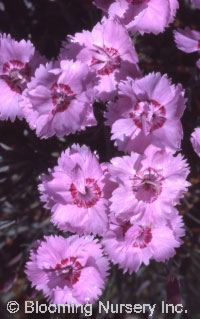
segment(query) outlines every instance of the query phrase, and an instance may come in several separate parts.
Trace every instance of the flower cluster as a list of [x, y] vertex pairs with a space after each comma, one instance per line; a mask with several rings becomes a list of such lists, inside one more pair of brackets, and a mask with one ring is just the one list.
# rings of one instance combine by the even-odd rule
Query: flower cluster
[[[109, 163], [100, 163], [97, 153], [92, 151], [85, 145], [74, 144], [65, 150], [58, 159], [57, 165], [41, 176], [41, 182], [39, 186], [40, 198], [44, 205], [51, 213], [51, 221], [60, 231], [76, 233], [68, 238], [60, 236], [48, 236], [34, 245], [26, 266], [26, 273], [33, 286], [43, 291], [48, 300], [55, 303], [83, 304], [96, 301], [101, 294], [109, 268], [108, 259], [130, 273], [138, 270], [142, 264], [148, 265], [152, 258], [161, 263], [175, 255], [175, 249], [181, 245], [184, 234], [183, 221], [176, 208], [190, 184], [186, 181], [189, 171], [187, 163], [180, 153], [183, 134], [181, 120], [186, 104], [183, 87], [179, 84], [175, 85], [167, 75], [153, 72], [144, 76], [138, 66], [138, 56], [130, 37], [134, 32], [159, 34], [174, 20], [179, 5], [177, 0], [95, 0], [94, 4], [106, 14], [90, 31], [83, 31], [67, 37], [62, 46], [57, 60], [48, 62], [37, 53], [30, 41], [16, 41], [5, 35], [0, 36], [0, 49], [2, 53], [0, 59], [0, 89], [2, 93], [0, 97], [0, 120], [24, 118], [40, 138], [48, 138], [54, 135], [59, 137], [68, 135], [97, 124], [93, 109], [94, 101], [106, 102], [105, 123], [111, 130], [111, 138], [119, 150], [125, 152], [124, 156], [111, 158]], [[192, 52], [200, 49], [200, 32], [187, 29], [175, 31], [175, 39], [178, 47], [187, 52]], [[199, 154], [199, 132], [197, 129], [192, 138], [195, 150]]]
[[[172, 152], [168, 152], [164, 149], [160, 149], [151, 145], [147, 149], [142, 156], [134, 151], [128, 156], [113, 158], [110, 163], [99, 164], [97, 155], [92, 153], [87, 146], [72, 145], [72, 147], [63, 152], [58, 160], [58, 165], [51, 169], [48, 175], [41, 176], [42, 182], [39, 186], [41, 200], [45, 203], [45, 207], [51, 210], [51, 220], [60, 230], [74, 232], [81, 235], [93, 234], [101, 236], [103, 244], [110, 260], [131, 273], [138, 270], [142, 262], [148, 264], [151, 257], [161, 262], [175, 254], [175, 248], [180, 246], [182, 237], [184, 233], [182, 220], [174, 206], [178, 204], [186, 191], [189, 184], [186, 180], [189, 170], [186, 162], [180, 154], [173, 156]], [[114, 249], [115, 245], [119, 249]], [[159, 241], [160, 245], [156, 246]]]
[[181, 241], [180, 237], [184, 235], [182, 219], [174, 207], [186, 191], [189, 184], [186, 180], [188, 172], [187, 164], [180, 154], [175, 157], [169, 152], [150, 146], [143, 155], [137, 154], [132, 152], [129, 156], [117, 157], [112, 159], [109, 168], [111, 180], [116, 183], [116, 187], [112, 193], [110, 209], [111, 214], [109, 231], [105, 235], [103, 241], [105, 249], [113, 263], [118, 264], [120, 268], [131, 273], [138, 270], [142, 263], [147, 265], [152, 258], [158, 261], [163, 261], [171, 257], [175, 254], [175, 248], [180, 246]]

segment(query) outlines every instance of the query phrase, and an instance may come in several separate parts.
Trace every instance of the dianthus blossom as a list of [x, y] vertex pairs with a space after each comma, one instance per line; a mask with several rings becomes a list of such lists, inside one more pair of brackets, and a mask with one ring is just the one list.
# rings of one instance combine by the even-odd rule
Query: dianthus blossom
[[121, 150], [127, 152], [136, 151], [134, 152], [143, 153], [147, 147], [152, 144], [157, 147], [164, 148], [174, 151], [178, 150], [180, 148], [181, 140], [183, 136], [182, 127], [180, 120], [185, 108], [184, 92], [181, 84], [175, 85], [171, 84], [171, 80], [165, 75], [162, 76], [160, 73], [152, 73], [142, 78], [134, 80], [130, 78], [119, 84], [119, 99], [115, 102], [108, 103], [108, 111], [105, 115], [107, 119], [106, 124], [112, 127], [112, 135], [111, 139], [115, 141], [115, 145]]
[[178, 48], [179, 49], [185, 52], [189, 53], [193, 52], [198, 51], [200, 50], [200, 32], [195, 30], [191, 30], [189, 27], [184, 28], [186, 29], [180, 29], [180, 28], [175, 31], [174, 32], [174, 36], [176, 44]]
[[94, 4], [105, 12], [111, 17], [118, 17], [121, 23], [125, 25], [128, 31], [134, 32], [138, 31], [142, 34], [151, 32], [157, 34], [164, 31], [165, 28], [172, 22], [173, 22], [179, 5], [178, 0], [136, 0], [114, 0], [110, 1], [104, 0], [95, 0]]
[[29, 41], [22, 40], [19, 42], [12, 39], [10, 35], [0, 34], [0, 99], [0, 120], [7, 120], [9, 119], [13, 122], [16, 118], [23, 119], [23, 112], [19, 104], [19, 100], [23, 91], [27, 87], [27, 83], [29, 82], [40, 62], [44, 60], [35, 50], [33, 44]]
[[44, 207], [50, 208], [52, 213], [51, 220], [60, 230], [75, 232], [81, 234], [90, 234], [90, 233], [102, 235], [108, 227], [108, 188], [106, 183], [105, 170], [106, 170], [105, 165], [100, 164], [96, 155], [91, 152], [87, 146], [72, 145], [72, 147], [63, 152], [58, 160], [58, 165], [49, 171], [49, 175], [42, 175], [42, 183], [39, 188], [42, 195], [41, 200], [46, 203]]
[[68, 135], [84, 129], [88, 126], [96, 125], [96, 120], [93, 111], [94, 94], [93, 87], [95, 78], [91, 74], [86, 64], [84, 64], [79, 61], [74, 62], [72, 61], [66, 60], [61, 62], [58, 64], [48, 63], [46, 66], [42, 65], [36, 70], [35, 74], [24, 93], [23, 99], [21, 103], [26, 119], [32, 129], [36, 129], [36, 135], [42, 138], [47, 138], [53, 136], [53, 135], [60, 136]]
[[195, 129], [191, 136], [191, 139], [190, 139], [194, 149], [198, 156], [200, 157], [200, 128], [195, 128]]
[[181, 155], [173, 156], [171, 153], [151, 147], [146, 151], [144, 156], [133, 153], [129, 156], [117, 157], [112, 159], [109, 168], [111, 179], [117, 183], [118, 183], [118, 187], [112, 193], [110, 210], [114, 213], [116, 217], [120, 217], [121, 219], [134, 221], [137, 220], [142, 220], [149, 223], [162, 222], [171, 218], [172, 206], [175, 206], [183, 196], [190, 184], [190, 183], [185, 180], [189, 172], [188, 165]]
[[136, 273], [142, 264], [148, 265], [151, 259], [154, 259], [159, 262], [162, 262], [174, 256], [175, 254], [175, 248], [179, 247], [182, 242], [181, 237], [184, 236], [184, 231], [182, 217], [178, 215], [177, 211], [174, 209], [170, 221], [171, 224], [165, 223], [160, 224], [155, 221], [154, 223], [143, 222], [139, 222], [130, 223], [129, 221], [125, 222], [115, 219], [111, 219], [111, 221], [109, 229], [102, 240], [105, 252], [107, 253], [109, 258], [114, 264], [118, 264], [119, 268], [123, 269], [124, 272], [129, 271], [130, 275], [134, 270]]
[[59, 236], [45, 236], [43, 240], [37, 243], [37, 247], [33, 248], [30, 254], [30, 259], [26, 264], [26, 269], [25, 271], [28, 278], [37, 290], [42, 290], [49, 301], [56, 304], [83, 304], [95, 302], [101, 294], [104, 287], [105, 281], [109, 267], [107, 258], [103, 256], [103, 252], [99, 243], [91, 236], [80, 237], [77, 235], [66, 238]]
[[97, 98], [104, 100], [110, 99], [114, 97], [116, 93], [117, 85], [120, 80], [125, 79], [127, 75], [134, 77], [141, 75], [136, 64], [138, 61], [138, 57], [131, 40], [125, 28], [118, 22], [112, 19], [108, 20], [104, 19], [101, 23], [97, 23], [91, 32], [83, 30], [81, 33], [77, 33], [72, 37], [69, 38], [70, 42], [65, 43], [64, 47], [61, 51], [61, 59], [68, 57], [79, 60], [87, 64], [91, 71], [95, 72], [98, 78], [98, 82], [95, 88], [97, 91]]

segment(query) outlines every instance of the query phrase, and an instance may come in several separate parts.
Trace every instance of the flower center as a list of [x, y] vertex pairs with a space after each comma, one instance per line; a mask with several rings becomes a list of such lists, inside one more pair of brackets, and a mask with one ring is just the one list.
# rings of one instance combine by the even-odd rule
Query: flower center
[[58, 279], [61, 279], [68, 282], [68, 284], [70, 284], [72, 285], [78, 282], [79, 279], [81, 274], [81, 271], [83, 267], [77, 259], [76, 257], [72, 257], [68, 258], [62, 259], [60, 263], [56, 265], [55, 269], [44, 269], [46, 273], [54, 276]]
[[150, 227], [136, 226], [132, 226], [126, 231], [125, 236], [125, 241], [131, 245], [132, 245], [132, 247], [143, 249], [151, 242], [152, 238], [152, 234], [151, 229]]
[[74, 93], [71, 89], [70, 86], [63, 84], [58, 84], [56, 83], [52, 86], [51, 91], [52, 102], [54, 106], [54, 107], [52, 111], [51, 110], [52, 115], [54, 115], [59, 112], [63, 112], [67, 109], [70, 104], [71, 100], [75, 98], [75, 94]]
[[71, 185], [69, 190], [70, 190], [72, 197], [74, 201], [74, 204], [78, 206], [78, 207], [89, 208], [93, 206], [98, 202], [100, 197], [101, 197], [102, 192], [100, 188], [95, 180], [91, 178], [86, 178], [85, 181], [85, 186], [84, 191], [80, 192], [73, 183]]
[[0, 77], [2, 79], [7, 83], [11, 90], [21, 94], [26, 87], [28, 81], [30, 81], [31, 75], [31, 69], [28, 63], [24, 63], [18, 60], [11, 60], [5, 63], [4, 63], [2, 71], [3, 73]]
[[132, 185], [132, 189], [137, 199], [149, 203], [153, 203], [151, 202], [155, 201], [162, 191], [162, 182], [164, 178], [155, 170], [154, 169], [150, 167], [136, 174], [132, 179], [133, 184]]
[[94, 55], [92, 58], [91, 62], [91, 66], [95, 66], [97, 69], [97, 73], [102, 76], [111, 74], [116, 69], [120, 67], [121, 63], [121, 59], [119, 53], [116, 49], [107, 47], [104, 44], [103, 48], [100, 47], [96, 45], [94, 45], [95, 49], [94, 51]]
[[160, 105], [157, 101], [153, 100], [148, 100], [150, 101], [142, 101], [137, 103], [133, 108], [133, 112], [129, 113], [129, 115], [133, 120], [135, 124], [138, 128], [142, 129], [145, 135], [147, 135], [151, 133], [155, 130], [161, 128], [164, 124], [166, 120], [165, 115], [166, 115], [166, 111], [164, 107], [165, 106]]

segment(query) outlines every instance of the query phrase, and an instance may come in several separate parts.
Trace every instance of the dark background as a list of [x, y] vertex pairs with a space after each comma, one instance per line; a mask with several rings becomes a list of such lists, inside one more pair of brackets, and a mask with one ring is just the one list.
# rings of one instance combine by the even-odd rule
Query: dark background
[[[200, 319], [200, 160], [194, 152], [189, 140], [191, 133], [196, 126], [200, 126], [200, 72], [195, 66], [199, 53], [187, 54], [178, 50], [174, 44], [172, 32], [174, 28], [189, 26], [200, 31], [200, 10], [194, 10], [190, 5], [189, 1], [180, 0], [181, 5], [174, 24], [162, 34], [157, 36], [153, 35], [137, 36], [134, 41], [139, 55], [141, 70], [146, 74], [153, 71], [158, 71], [169, 75], [175, 83], [181, 82], [186, 90], [187, 108], [182, 119], [184, 131], [183, 152], [191, 167], [191, 173], [188, 180], [193, 184], [178, 208], [184, 219], [186, 226], [186, 235], [182, 247], [177, 250], [177, 255], [167, 263], [157, 263], [152, 261], [149, 267], [141, 267], [138, 273], [131, 276], [123, 274], [117, 267], [113, 267], [106, 289], [101, 299], [105, 304], [108, 299], [111, 303], [152, 304], [157, 304], [157, 312], [153, 319], [175, 318]], [[75, 142], [87, 144], [93, 150], [97, 150], [101, 161], [109, 161], [111, 157], [119, 154], [110, 141], [110, 133], [109, 128], [103, 126], [103, 112], [105, 105], [94, 105], [98, 126], [89, 128], [83, 132], [60, 139], [52, 138], [45, 140], [39, 140], [24, 121], [17, 120], [13, 123], [4, 121], [0, 121], [0, 268], [0, 318], [71, 318], [81, 318], [80, 314], [72, 315], [24, 314], [23, 305], [25, 300], [39, 300], [39, 304], [46, 302], [42, 294], [32, 289], [24, 273], [24, 267], [32, 243], [36, 240], [52, 233], [60, 233], [49, 223], [49, 212], [42, 207], [37, 189], [39, 174], [47, 172], [47, 168], [54, 166], [61, 151]], [[73, 34], [84, 29], [91, 29], [101, 19], [101, 12], [94, 7], [91, 0], [5, 0], [0, 2], [0, 32], [10, 33], [15, 40], [30, 39], [41, 53], [50, 59], [57, 57], [62, 42], [68, 34]], [[162, 300], [169, 303], [183, 303], [188, 311], [188, 315], [175, 316], [162, 314], [159, 308]], [[6, 310], [6, 303], [10, 300], [17, 300], [21, 306], [21, 312], [11, 315]], [[94, 304], [92, 318], [119, 318], [120, 314], [98, 314]], [[134, 316], [129, 314], [129, 318], [150, 318], [147, 314]], [[128, 318], [125, 312], [120, 318]]]

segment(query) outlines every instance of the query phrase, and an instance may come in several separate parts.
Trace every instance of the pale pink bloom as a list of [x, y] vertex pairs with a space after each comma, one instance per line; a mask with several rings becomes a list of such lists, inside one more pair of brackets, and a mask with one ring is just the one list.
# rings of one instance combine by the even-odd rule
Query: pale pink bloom
[[165, 75], [161, 76], [161, 73], [152, 73], [142, 78], [134, 80], [130, 78], [119, 84], [119, 99], [115, 102], [108, 104], [108, 111], [105, 115], [107, 119], [106, 125], [112, 125], [112, 135], [111, 139], [115, 141], [115, 145], [121, 150], [127, 152], [135, 151], [142, 154], [149, 145], [152, 144], [158, 147], [174, 151], [180, 148], [181, 141], [183, 136], [182, 127], [180, 120], [185, 108], [184, 92], [181, 84], [175, 85], [171, 84], [171, 80]]
[[96, 125], [96, 120], [94, 116], [93, 109], [94, 95], [93, 90], [94, 80], [90, 73], [87, 65], [77, 61], [75, 62], [67, 60], [60, 62], [60, 65], [51, 63], [48, 63], [46, 66], [42, 65], [36, 70], [35, 76], [29, 84], [27, 89], [25, 90], [21, 106], [23, 108], [26, 119], [32, 129], [36, 129], [36, 135], [42, 138], [47, 138], [53, 136], [53, 135], [60, 136], [68, 135], [84, 129], [88, 126]]
[[179, 203], [180, 200], [184, 195], [190, 183], [185, 180], [189, 172], [188, 166], [186, 162], [179, 153], [176, 157], [162, 150], [151, 147], [145, 152], [145, 155], [140, 155], [133, 153], [129, 156], [118, 157], [111, 159], [111, 164], [109, 168], [111, 181], [112, 180], [118, 183], [118, 187], [112, 193], [110, 210], [115, 214], [115, 216], [125, 220], [129, 220], [133, 221], [138, 220], [143, 220], [150, 223], [153, 222], [162, 222], [171, 218], [172, 207]]
[[179, 5], [178, 0], [163, 0], [162, 2], [159, 0], [117, 0], [115, 1], [97, 0], [93, 3], [105, 12], [111, 17], [118, 17], [121, 23], [125, 25], [128, 30], [134, 32], [138, 31], [142, 34], [151, 32], [157, 34], [164, 31], [165, 28], [172, 22], [173, 22]]
[[41, 200], [46, 203], [44, 207], [50, 208], [52, 213], [51, 220], [60, 230], [75, 232], [81, 234], [90, 234], [90, 233], [102, 235], [107, 230], [108, 224], [108, 207], [109, 203], [107, 198], [110, 194], [109, 187], [106, 182], [107, 167], [103, 164], [99, 164], [96, 154], [91, 152], [87, 146], [81, 146], [73, 144], [71, 148], [66, 149], [58, 160], [58, 165], [49, 171], [49, 175], [42, 176], [42, 183], [39, 188], [42, 195]]
[[0, 120], [7, 120], [9, 119], [13, 122], [16, 118], [23, 119], [23, 112], [19, 104], [19, 100], [21, 97], [22, 92], [23, 92], [34, 73], [36, 68], [43, 59], [39, 55], [35, 50], [33, 44], [29, 41], [22, 40], [19, 42], [12, 39], [10, 35], [0, 34]]
[[[118, 264], [119, 268], [123, 269], [123, 273], [129, 271], [130, 275], [133, 271], [137, 272], [142, 264], [148, 265], [151, 259], [154, 259], [159, 262], [162, 262], [174, 256], [175, 254], [175, 248], [179, 247], [182, 243], [180, 236], [184, 236], [183, 224], [176, 221], [175, 220], [176, 228], [175, 232], [170, 225], [164, 224], [160, 224], [155, 221], [154, 223], [142, 222], [138, 222], [130, 223], [129, 221], [125, 222], [115, 221], [111, 221], [109, 229], [103, 238], [102, 242], [104, 246], [104, 251], [108, 254], [108, 258], [115, 264]], [[177, 216], [172, 216], [171, 221], [172, 225]]]
[[112, 19], [108, 20], [104, 19], [101, 23], [97, 23], [91, 32], [87, 31], [82, 31], [81, 33], [77, 33], [69, 39], [69, 43], [64, 44], [64, 47], [61, 51], [61, 58], [65, 58], [68, 57], [79, 60], [85, 63], [89, 66], [90, 70], [95, 72], [98, 78], [98, 83], [94, 88], [97, 92], [97, 98], [104, 100], [113, 98], [116, 94], [117, 85], [120, 80], [125, 79], [128, 75], [135, 77], [140, 75], [137, 65], [138, 57], [127, 31], [120, 23]]
[[191, 139], [190, 139], [194, 149], [198, 156], [200, 157], [200, 128], [195, 128], [195, 129], [191, 136]]
[[200, 9], [200, 0], [192, 0], [193, 4], [197, 7], [196, 8]]
[[93, 303], [98, 299], [102, 292], [109, 267], [107, 258], [103, 256], [103, 252], [99, 242], [91, 236], [80, 237], [76, 235], [66, 238], [59, 236], [54, 236], [45, 236], [43, 241], [37, 242], [37, 247], [33, 248], [30, 254], [30, 259], [26, 264], [26, 269], [25, 271], [28, 278], [37, 290], [42, 290], [45, 295], [50, 302], [56, 304], [82, 304]]
[[198, 51], [200, 50], [200, 32], [198, 31], [192, 30], [188, 27], [184, 28], [186, 29], [177, 29], [177, 31], [174, 31], [174, 36], [176, 44], [178, 48], [179, 49], [185, 52], [189, 53], [193, 52]]

